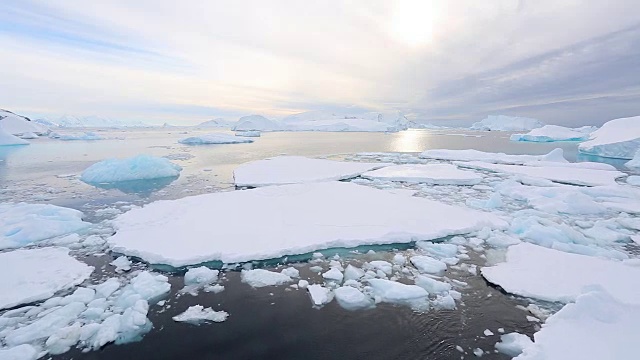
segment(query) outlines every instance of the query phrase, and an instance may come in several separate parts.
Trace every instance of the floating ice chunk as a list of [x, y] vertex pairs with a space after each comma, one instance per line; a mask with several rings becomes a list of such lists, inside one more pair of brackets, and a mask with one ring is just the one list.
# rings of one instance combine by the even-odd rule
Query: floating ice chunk
[[46, 299], [53, 296], [58, 291], [70, 288], [81, 283], [88, 278], [94, 269], [68, 255], [69, 250], [65, 248], [44, 248], [42, 249], [18, 250], [4, 253], [0, 253], [0, 272], [12, 275], [0, 277], [0, 288], [4, 290], [0, 291], [0, 309], [13, 307], [22, 304]]
[[413, 183], [423, 183], [437, 185], [475, 185], [481, 182], [484, 177], [471, 171], [460, 170], [455, 166], [448, 164], [405, 164], [385, 167], [380, 169], [363, 173], [362, 177], [370, 179], [375, 179], [391, 181], [399, 181]]
[[100, 140], [104, 140], [105, 138], [93, 132], [69, 133], [62, 133], [53, 132], [49, 134], [49, 138], [57, 139], [65, 141], [70, 141], [83, 140], [87, 141]]
[[344, 277], [345, 281], [352, 280], [358, 280], [364, 276], [365, 275], [365, 271], [350, 264], [345, 268], [344, 275]]
[[617, 301], [601, 291], [592, 291], [576, 297], [575, 302], [567, 305], [555, 314], [548, 318], [540, 331], [534, 334], [534, 343], [524, 347], [522, 354], [514, 359], [521, 360], [556, 359], [571, 360], [594, 359], [633, 359], [637, 357], [637, 350], [633, 345], [637, 340], [637, 325], [640, 321], [640, 306], [624, 304]]
[[[472, 149], [462, 150], [436, 149], [423, 151], [419, 156], [420, 158], [431, 159], [455, 161], [478, 161], [490, 163], [515, 164], [523, 164], [528, 162], [541, 161], [553, 161], [557, 160], [558, 150], [563, 151], [560, 149], [556, 149], [546, 155], [510, 155], [502, 153], [496, 153], [484, 152]], [[564, 158], [561, 161], [566, 162]]]
[[109, 264], [112, 265], [116, 267], [115, 271], [118, 272], [122, 272], [129, 271], [131, 268], [131, 261], [125, 256], [121, 256], [116, 259]]
[[338, 288], [334, 291], [335, 297], [338, 302], [340, 306], [348, 310], [358, 310], [368, 308], [373, 306], [373, 300], [369, 297], [356, 288], [349, 286], [344, 286]]
[[179, 322], [186, 322], [191, 324], [198, 325], [204, 322], [224, 322], [230, 314], [224, 311], [215, 311], [211, 308], [205, 308], [200, 305], [193, 305], [195, 306], [190, 306], [187, 310], [180, 314], [173, 317], [172, 320]]
[[510, 246], [507, 252], [506, 262], [490, 267], [481, 268], [481, 273], [489, 282], [499, 285], [506, 291], [513, 294], [549, 301], [568, 302], [575, 301], [576, 297], [581, 294], [583, 288], [594, 285], [600, 286], [608, 292], [618, 301], [631, 304], [640, 304], [640, 269], [624, 265], [623, 263], [587, 256], [562, 252], [527, 243]]
[[505, 334], [501, 335], [501, 341], [495, 344], [496, 349], [501, 353], [512, 357], [516, 357], [522, 353], [524, 349], [533, 345], [532, 340], [528, 336], [521, 334], [513, 332], [514, 333]]
[[387, 275], [391, 275], [393, 270], [393, 265], [390, 263], [386, 261], [380, 260], [375, 260], [368, 263], [372, 269], [379, 270], [383, 272], [383, 273]]
[[505, 227], [507, 223], [494, 215], [447, 205], [427, 199], [394, 194], [364, 186], [343, 182], [320, 183], [276, 186], [242, 191], [222, 192], [184, 198], [177, 200], [156, 202], [120, 215], [115, 221], [117, 233], [109, 239], [116, 252], [141, 258], [151, 263], [167, 264], [176, 267], [216, 260], [228, 263], [277, 258], [288, 255], [308, 253], [326, 248], [411, 242], [416, 239], [432, 239], [479, 230], [484, 227]]
[[[9, 133], [2, 129], [0, 125], [0, 146], [24, 145], [29, 145], [29, 142], [23, 139], [13, 135]], [[1, 124], [1, 120], [0, 119], [0, 124]]]
[[292, 281], [291, 277], [281, 273], [273, 272], [267, 270], [261, 269], [256, 269], [252, 270], [242, 270], [241, 275], [242, 281], [248, 284], [253, 287], [260, 287], [282, 285]]
[[455, 258], [458, 252], [458, 246], [454, 244], [435, 243], [428, 241], [420, 241], [416, 243], [416, 246], [423, 250], [432, 256], [440, 259]]
[[307, 286], [307, 289], [315, 306], [321, 306], [330, 302], [333, 298], [333, 292], [329, 289], [317, 284]]
[[479, 122], [474, 123], [471, 127], [472, 130], [495, 131], [527, 131], [544, 126], [544, 123], [536, 119], [516, 116], [496, 115], [488, 115], [486, 118]]
[[633, 158], [629, 161], [625, 163], [625, 166], [630, 169], [640, 169], [640, 145], [639, 148], [636, 152]]
[[591, 140], [584, 142], [579, 145], [579, 151], [583, 153], [605, 157], [628, 159], [632, 159], [640, 147], [640, 116], [634, 117], [622, 118], [609, 121], [600, 128], [591, 134]]
[[286, 184], [316, 182], [334, 180], [341, 180], [355, 177], [367, 171], [389, 165], [382, 163], [368, 163], [336, 161], [323, 159], [315, 159], [298, 156], [280, 156], [272, 158], [250, 162], [239, 166], [234, 171], [234, 181], [237, 186], [249, 186], [253, 187]]
[[66, 208], [47, 204], [5, 203], [0, 203], [0, 249], [15, 248], [26, 246], [36, 242], [86, 229], [90, 224], [82, 221], [82, 212], [74, 209]]
[[89, 184], [120, 182], [123, 181], [140, 180], [173, 177], [177, 177], [182, 169], [181, 167], [164, 158], [145, 155], [139, 155], [131, 158], [121, 159], [110, 159], [101, 161], [92, 165], [82, 172], [80, 180]]
[[511, 135], [510, 140], [515, 141], [540, 142], [571, 141], [583, 141], [589, 139], [590, 133], [597, 129], [593, 127], [570, 128], [554, 125], [547, 125], [532, 130], [528, 133], [524, 134], [515, 134]]
[[302, 289], [307, 288], [309, 286], [309, 282], [306, 280], [301, 279], [301, 280], [298, 281], [298, 287]]
[[322, 274], [323, 278], [326, 280], [333, 281], [339, 283], [341, 283], [344, 277], [341, 271], [336, 268], [333, 268], [328, 271]]
[[254, 140], [228, 134], [218, 133], [212, 133], [210, 134], [200, 135], [179, 140], [179, 143], [190, 145], [223, 144], [252, 143]]
[[419, 286], [403, 284], [401, 283], [383, 279], [369, 279], [368, 282], [371, 287], [374, 294], [379, 297], [383, 302], [396, 303], [404, 303], [416, 300], [423, 300], [428, 297], [428, 292]]
[[281, 273], [288, 276], [292, 278], [298, 278], [300, 277], [299, 270], [293, 267], [289, 267], [282, 270]]
[[94, 287], [97, 297], [106, 298], [110, 297], [121, 285], [120, 281], [116, 278], [109, 278], [104, 282]]
[[447, 269], [447, 265], [443, 262], [435, 259], [428, 256], [413, 256], [410, 260], [413, 265], [422, 273], [439, 274], [443, 272]]
[[237, 131], [277, 131], [282, 129], [282, 125], [275, 121], [268, 119], [263, 116], [259, 115], [251, 115], [247, 116], [241, 117], [232, 129], [232, 130]]
[[399, 253], [394, 255], [393, 260], [392, 260], [394, 264], [400, 265], [404, 265], [406, 262], [406, 258], [401, 254]]
[[28, 325], [15, 329], [8, 333], [5, 337], [5, 343], [10, 346], [14, 346], [31, 343], [37, 340], [46, 338], [58, 331], [69, 325], [70, 321], [78, 317], [86, 308], [85, 304], [78, 302], [73, 302], [56, 309], [43, 316], [37, 321]]
[[490, 330], [489, 329], [485, 329], [483, 333], [486, 336], [491, 336], [495, 334]]
[[134, 306], [132, 305], [136, 302], [132, 300], [142, 299], [148, 301], [157, 300], [170, 291], [171, 286], [168, 282], [168, 278], [164, 275], [154, 274], [147, 271], [143, 271], [133, 278], [128, 285], [124, 287], [116, 304], [124, 308]]
[[415, 279], [415, 284], [420, 287], [426, 290], [430, 294], [441, 294], [446, 293], [451, 289], [451, 285], [447, 283], [436, 280], [426, 276], [418, 275]]
[[218, 280], [219, 270], [210, 269], [205, 266], [195, 268], [191, 268], [186, 272], [184, 276], [184, 280], [185, 286], [202, 286], [210, 284]]
[[235, 134], [235, 136], [246, 137], [259, 137], [261, 136], [261, 132], [259, 131], [236, 131]]
[[9, 348], [5, 349], [0, 347], [0, 359], [7, 360], [36, 360], [39, 354], [38, 350], [32, 346], [28, 344], [24, 344]]

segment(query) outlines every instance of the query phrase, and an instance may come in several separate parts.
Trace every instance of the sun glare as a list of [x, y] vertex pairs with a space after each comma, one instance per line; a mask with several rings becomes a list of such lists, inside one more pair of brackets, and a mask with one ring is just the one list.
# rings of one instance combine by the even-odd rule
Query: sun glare
[[432, 39], [437, 10], [433, 0], [399, 0], [396, 4], [392, 14], [391, 27], [391, 31], [394, 38], [412, 47], [417, 47], [430, 43]]

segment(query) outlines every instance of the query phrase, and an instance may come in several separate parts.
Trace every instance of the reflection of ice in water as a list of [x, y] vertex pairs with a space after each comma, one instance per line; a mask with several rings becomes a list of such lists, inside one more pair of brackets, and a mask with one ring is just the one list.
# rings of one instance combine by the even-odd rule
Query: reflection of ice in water
[[394, 134], [392, 135], [395, 137], [391, 145], [391, 151], [396, 152], [419, 152], [424, 150], [429, 142], [430, 135], [428, 131], [419, 130], [413, 129], [408, 130]]
[[89, 184], [99, 188], [108, 190], [115, 189], [127, 194], [134, 194], [142, 196], [148, 196], [152, 193], [161, 189], [167, 186], [179, 177], [166, 177], [162, 178], [139, 180], [122, 181], [118, 182], [104, 183]]

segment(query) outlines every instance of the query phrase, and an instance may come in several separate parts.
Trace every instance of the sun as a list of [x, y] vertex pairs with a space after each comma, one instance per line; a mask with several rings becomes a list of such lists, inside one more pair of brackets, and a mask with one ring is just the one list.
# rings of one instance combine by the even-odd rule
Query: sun
[[437, 19], [437, 8], [434, 3], [434, 0], [399, 0], [394, 7], [391, 19], [391, 34], [397, 40], [411, 47], [417, 47], [425, 45], [432, 41], [434, 28], [434, 23]]

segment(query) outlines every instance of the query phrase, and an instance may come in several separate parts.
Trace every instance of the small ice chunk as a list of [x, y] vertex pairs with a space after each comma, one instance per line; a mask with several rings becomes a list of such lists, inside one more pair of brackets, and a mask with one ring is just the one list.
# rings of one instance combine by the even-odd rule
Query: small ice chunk
[[365, 275], [365, 271], [350, 264], [346, 267], [346, 268], [344, 272], [344, 278], [346, 281], [351, 280], [357, 280], [363, 277]]
[[308, 287], [309, 286], [309, 282], [306, 280], [302, 280], [302, 279], [298, 281], [298, 287], [303, 289]]
[[252, 143], [254, 141], [251, 139], [247, 139], [242, 137], [238, 137], [227, 134], [221, 133], [212, 133], [198, 136], [190, 137], [179, 140], [179, 143], [190, 145], [224, 144]]
[[116, 267], [115, 271], [118, 273], [123, 272], [129, 271], [131, 268], [131, 261], [125, 256], [120, 256], [111, 262], [110, 265], [112, 265]]
[[298, 278], [300, 277], [299, 270], [293, 267], [289, 267], [282, 270], [281, 273], [288, 276], [292, 278]]
[[348, 310], [357, 310], [366, 308], [371, 307], [373, 303], [372, 299], [367, 296], [355, 287], [347, 286], [343, 286], [334, 290], [335, 297], [339, 304], [339, 305]]
[[426, 298], [428, 295], [427, 291], [420, 287], [415, 285], [408, 285], [388, 280], [380, 279], [369, 279], [368, 281], [374, 294], [380, 297], [382, 301], [393, 303], [402, 303], [402, 302]]
[[391, 275], [393, 270], [393, 265], [390, 263], [386, 261], [380, 260], [375, 260], [368, 263], [370, 264], [373, 269], [382, 271], [383, 273], [387, 275]]
[[204, 322], [222, 322], [226, 320], [229, 315], [226, 311], [215, 311], [211, 308], [205, 308], [200, 305], [193, 305], [195, 306], [190, 306], [187, 310], [180, 314], [173, 317], [172, 320], [179, 322], [186, 322], [191, 324], [198, 325]]
[[479, 348], [475, 348], [473, 351], [473, 354], [477, 357], [482, 357], [484, 353], [484, 351], [483, 350]]
[[415, 279], [415, 284], [420, 287], [424, 289], [431, 294], [445, 293], [452, 289], [450, 283], [441, 282], [426, 276], [418, 275]]
[[330, 289], [322, 286], [323, 285], [314, 284], [307, 287], [312, 300], [315, 306], [321, 306], [330, 302], [333, 298], [333, 294]]
[[333, 281], [339, 283], [341, 283], [344, 277], [341, 271], [336, 268], [331, 268], [330, 270], [322, 274], [323, 278], [326, 280]]
[[491, 336], [495, 334], [491, 331], [492, 330], [487, 329], [485, 329], [483, 333], [484, 333], [485, 336]]
[[210, 284], [215, 282], [218, 280], [219, 272], [218, 270], [210, 269], [205, 266], [200, 266], [202, 267], [192, 268], [187, 271], [184, 276], [184, 280], [185, 286], [202, 286]]
[[262, 269], [255, 269], [253, 270], [242, 270], [241, 275], [242, 281], [248, 284], [253, 287], [260, 287], [282, 285], [292, 281], [292, 278], [284, 274], [270, 271]]
[[410, 258], [411, 263], [422, 273], [439, 274], [443, 272], [447, 269], [447, 265], [441, 261], [428, 256], [414, 256]]
[[501, 353], [511, 357], [516, 357], [520, 355], [526, 347], [533, 345], [532, 340], [528, 336], [514, 332], [513, 333], [505, 334], [501, 335], [501, 341], [495, 344], [496, 349]]

